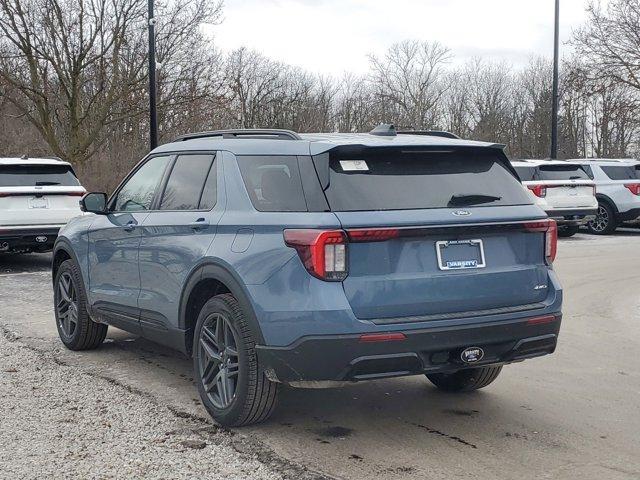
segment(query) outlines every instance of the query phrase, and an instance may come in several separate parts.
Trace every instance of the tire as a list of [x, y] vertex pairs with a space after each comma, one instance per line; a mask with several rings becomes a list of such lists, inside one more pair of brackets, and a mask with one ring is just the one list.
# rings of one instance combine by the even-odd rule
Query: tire
[[608, 202], [599, 201], [598, 212], [595, 220], [591, 221], [586, 225], [590, 233], [598, 235], [605, 235], [612, 234], [617, 228], [617, 222], [614, 210]]
[[449, 374], [440, 373], [436, 374], [426, 374], [427, 378], [439, 389], [450, 392], [468, 392], [480, 389], [485, 387], [492, 383], [498, 376], [502, 370], [502, 366], [489, 366], [484, 367], [465, 369]]
[[194, 371], [198, 390], [204, 406], [216, 422], [227, 427], [243, 426], [261, 422], [270, 417], [276, 406], [279, 384], [269, 381], [259, 366], [255, 348], [255, 342], [244, 313], [235, 297], [230, 294], [222, 294], [212, 298], [204, 305], [199, 314], [194, 333], [193, 353]]
[[79, 268], [73, 260], [69, 259], [63, 262], [58, 269], [54, 282], [54, 309], [57, 329], [61, 340], [68, 349], [75, 351], [97, 349], [103, 342], [107, 333], [108, 325], [94, 322], [90, 317], [87, 311], [87, 298], [81, 273]]
[[558, 229], [558, 236], [560, 237], [567, 238], [572, 236], [576, 234], [579, 230], [579, 226], [575, 225], [569, 225], [567, 226], [563, 226]]

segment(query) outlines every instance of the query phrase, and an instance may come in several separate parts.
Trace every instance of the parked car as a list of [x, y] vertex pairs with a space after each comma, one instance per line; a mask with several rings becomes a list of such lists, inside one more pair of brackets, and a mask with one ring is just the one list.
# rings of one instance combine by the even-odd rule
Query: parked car
[[621, 223], [640, 223], [640, 162], [633, 159], [582, 159], [580, 161], [584, 169], [594, 181], [596, 186], [596, 195], [598, 202], [598, 210], [596, 218], [587, 224], [589, 231], [594, 234], [603, 235], [613, 233]]
[[519, 160], [512, 163], [522, 182], [538, 205], [552, 218], [557, 221], [560, 236], [568, 237], [576, 234], [580, 226], [595, 219], [598, 207], [596, 196], [595, 184], [580, 164], [563, 161], [539, 160]]
[[33, 251], [44, 251], [51, 250], [60, 228], [72, 218], [81, 214], [79, 199], [87, 192], [80, 184], [70, 164], [54, 158], [0, 158], [0, 252], [27, 253]]
[[55, 316], [61, 341], [72, 350], [94, 349], [103, 342], [109, 324], [192, 355], [197, 387], [204, 406], [220, 424], [234, 426], [263, 421], [273, 412], [280, 383], [298, 387], [333, 386], [351, 382], [424, 373], [439, 389], [461, 392], [483, 388], [495, 380], [504, 365], [554, 352], [561, 323], [562, 290], [553, 266], [557, 242], [557, 225], [528, 197], [500, 145], [435, 136], [397, 134], [393, 126], [380, 126], [368, 134], [300, 134], [281, 130], [234, 130], [192, 134], [156, 148], [136, 166], [108, 200], [105, 193], [89, 193], [80, 201], [84, 210], [95, 214], [73, 219], [61, 232], [55, 244], [53, 270]]

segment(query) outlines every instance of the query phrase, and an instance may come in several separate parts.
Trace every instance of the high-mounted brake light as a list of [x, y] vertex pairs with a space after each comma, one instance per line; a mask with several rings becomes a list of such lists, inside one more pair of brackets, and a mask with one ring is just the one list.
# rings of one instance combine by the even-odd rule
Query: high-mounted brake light
[[542, 198], [546, 197], [547, 189], [547, 187], [543, 185], [528, 185], [528, 189], [532, 191], [536, 196]]
[[639, 195], [640, 197], [640, 183], [635, 183], [631, 184], [626, 184], [624, 185], [629, 191], [635, 195]]
[[555, 259], [557, 254], [558, 230], [556, 221], [552, 219], [543, 220], [534, 222], [528, 222], [524, 224], [526, 230], [532, 232], [541, 232], [545, 233], [545, 257], [547, 264], [551, 265]]
[[286, 245], [296, 249], [306, 269], [313, 275], [323, 280], [332, 281], [343, 281], [347, 275], [347, 251], [346, 244], [347, 240], [345, 232], [341, 230], [290, 229], [283, 231]]

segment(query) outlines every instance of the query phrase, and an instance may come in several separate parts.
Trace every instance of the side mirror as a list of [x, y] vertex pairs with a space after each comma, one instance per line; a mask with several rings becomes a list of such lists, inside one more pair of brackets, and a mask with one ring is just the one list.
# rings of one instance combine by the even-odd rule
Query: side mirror
[[81, 211], [86, 212], [98, 214], [107, 214], [107, 194], [100, 192], [92, 192], [84, 195], [79, 202]]

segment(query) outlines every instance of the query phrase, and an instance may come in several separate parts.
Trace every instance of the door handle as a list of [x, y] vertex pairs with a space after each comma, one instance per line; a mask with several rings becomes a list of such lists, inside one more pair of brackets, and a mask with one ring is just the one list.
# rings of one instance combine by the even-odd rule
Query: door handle
[[192, 229], [196, 231], [208, 228], [210, 224], [207, 220], [203, 218], [198, 218], [195, 222], [191, 222], [189, 225]]
[[130, 232], [134, 230], [137, 225], [137, 223], [135, 220], [131, 220], [127, 222], [123, 228], [125, 231]]

